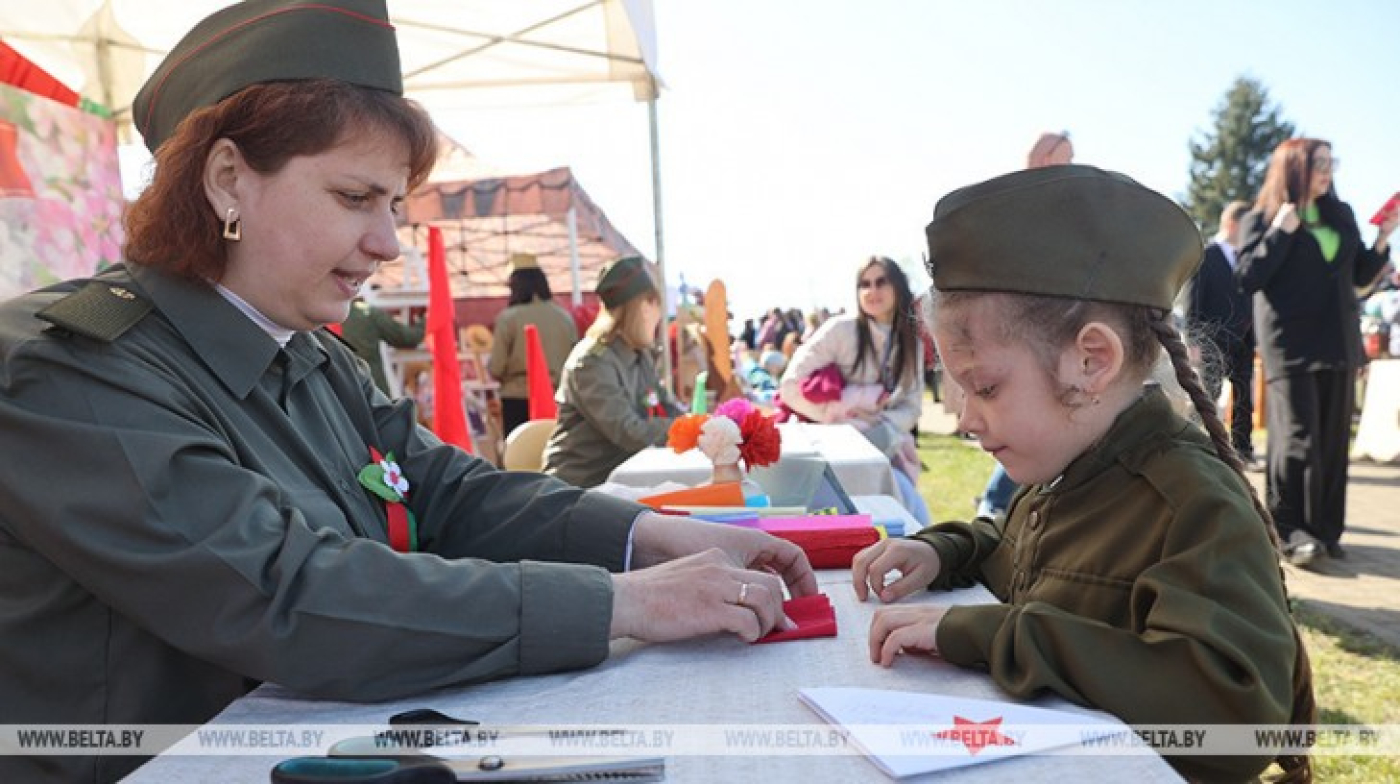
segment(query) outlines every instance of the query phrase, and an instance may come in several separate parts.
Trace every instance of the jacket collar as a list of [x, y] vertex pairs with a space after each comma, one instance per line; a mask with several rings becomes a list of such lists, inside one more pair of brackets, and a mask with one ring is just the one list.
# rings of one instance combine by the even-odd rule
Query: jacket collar
[[1206, 435], [1178, 415], [1174, 410], [1166, 394], [1158, 384], [1147, 384], [1139, 398], [1120, 414], [1103, 438], [1082, 455], [1074, 460], [1059, 477], [1039, 488], [1040, 493], [1055, 493], [1067, 491], [1085, 484], [1115, 465], [1125, 465], [1131, 470], [1136, 469], [1151, 455], [1165, 447], [1169, 442], [1183, 439], [1195, 441], [1207, 448], [1212, 448]]
[[[128, 264], [130, 273], [160, 311], [222, 383], [238, 398], [244, 399], [267, 371], [281, 350], [275, 341], [207, 283], [172, 276], [137, 264]], [[303, 333], [297, 333], [287, 345], [290, 380], [298, 380], [325, 359], [324, 347]]]

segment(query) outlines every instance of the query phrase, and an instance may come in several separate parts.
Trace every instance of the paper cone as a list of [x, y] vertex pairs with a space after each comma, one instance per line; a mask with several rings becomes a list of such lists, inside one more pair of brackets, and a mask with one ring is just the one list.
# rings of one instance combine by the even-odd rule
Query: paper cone
[[706, 390], [707, 379], [708, 375], [707, 371], [701, 371], [696, 374], [690, 412], [691, 414], [700, 415], [706, 414], [708, 404]]
[[430, 296], [427, 321], [427, 332], [431, 340], [434, 391], [433, 408], [433, 430], [440, 439], [468, 451], [472, 451], [472, 442], [466, 421], [460, 364], [458, 358], [454, 306], [446, 269], [445, 247], [440, 227], [429, 227], [429, 276]]
[[528, 408], [530, 420], [553, 419], [557, 418], [557, 406], [554, 396], [554, 391], [537, 326], [533, 324], [526, 324], [524, 330], [527, 360]]
[[705, 296], [705, 337], [710, 350], [710, 361], [719, 382], [713, 385], [718, 390], [718, 402], [724, 402], [742, 395], [742, 391], [734, 376], [733, 360], [729, 330], [729, 320], [726, 288], [723, 281], [715, 280], [710, 283]]

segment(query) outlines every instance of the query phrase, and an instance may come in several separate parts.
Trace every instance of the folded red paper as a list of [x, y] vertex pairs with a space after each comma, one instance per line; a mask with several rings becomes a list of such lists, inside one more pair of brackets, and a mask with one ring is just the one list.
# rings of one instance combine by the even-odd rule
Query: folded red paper
[[768, 643], [819, 637], [833, 637], [837, 635], [837, 628], [834, 609], [826, 595], [820, 593], [783, 602], [783, 613], [798, 626], [790, 630], [776, 630], [756, 641], [756, 643]]

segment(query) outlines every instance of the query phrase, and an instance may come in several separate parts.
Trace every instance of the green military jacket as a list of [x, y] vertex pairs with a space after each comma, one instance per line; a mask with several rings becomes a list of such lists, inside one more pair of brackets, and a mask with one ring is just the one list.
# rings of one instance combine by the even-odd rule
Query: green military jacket
[[[983, 582], [1004, 604], [952, 608], [938, 626], [937, 643], [942, 657], [961, 666], [985, 666], [1000, 686], [1019, 698], [1047, 689], [1078, 703], [1104, 709], [1130, 724], [1287, 724], [1291, 714], [1295, 641], [1275, 550], [1241, 477], [1216, 457], [1207, 435], [1175, 414], [1161, 389], [1149, 387], [1140, 400], [1123, 413], [1101, 442], [1070, 465], [1055, 482], [1022, 488], [1001, 525], [984, 522], [936, 524], [915, 535], [938, 550], [943, 567], [932, 588], [944, 588], [974, 580]], [[1260, 772], [1270, 760], [1246, 756], [1182, 756], [1168, 759], [1185, 775], [1204, 780], [1242, 780]]]
[[587, 337], [576, 346], [567, 361], [556, 395], [558, 406], [557, 423], [545, 450], [545, 472], [580, 487], [591, 487], [605, 482], [613, 469], [645, 447], [664, 444], [672, 422], [680, 412], [673, 399], [660, 383], [650, 351], [632, 349], [620, 338], [604, 342]]
[[[198, 723], [206, 720], [259, 681], [273, 681], [311, 695], [354, 701], [396, 698], [454, 684], [590, 666], [607, 657], [612, 595], [609, 571], [623, 568], [630, 526], [643, 507], [577, 489], [540, 474], [505, 473], [441, 441], [417, 425], [410, 401], [391, 402], [360, 373], [352, 353], [328, 332], [296, 334], [284, 349], [209, 285], [182, 281], [134, 266], [105, 273], [86, 295], [94, 322], [61, 328], [34, 317], [82, 285], [64, 284], [0, 305], [0, 429], [8, 460], [0, 485], [0, 724]], [[410, 483], [407, 503], [418, 519], [421, 553], [399, 554], [387, 546], [385, 504], [356, 482], [372, 447], [394, 455]], [[108, 781], [130, 771], [141, 757], [0, 757], [0, 781]]]
[[578, 331], [572, 316], [552, 300], [533, 300], [528, 303], [507, 307], [497, 318], [493, 332], [493, 342], [488, 367], [489, 373], [501, 383], [500, 394], [503, 398], [528, 399], [527, 358], [524, 328], [527, 324], [535, 325], [539, 331], [541, 345], [549, 371], [551, 389], [556, 388], [564, 364], [571, 350], [578, 341]]
[[421, 343], [425, 334], [425, 322], [419, 321], [409, 324], [402, 323], [387, 312], [362, 301], [356, 301], [352, 306], [346, 319], [341, 326], [341, 335], [359, 357], [366, 361], [376, 385], [388, 394], [389, 388], [380, 346], [383, 342], [395, 348], [413, 348]]

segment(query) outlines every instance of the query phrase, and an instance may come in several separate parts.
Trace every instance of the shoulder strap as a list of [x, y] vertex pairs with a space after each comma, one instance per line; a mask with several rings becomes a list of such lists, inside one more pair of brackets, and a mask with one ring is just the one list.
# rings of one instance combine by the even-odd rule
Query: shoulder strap
[[153, 304], [129, 287], [109, 281], [92, 280], [77, 290], [39, 311], [37, 317], [67, 331], [108, 343], [117, 339], [148, 314], [153, 308]]

